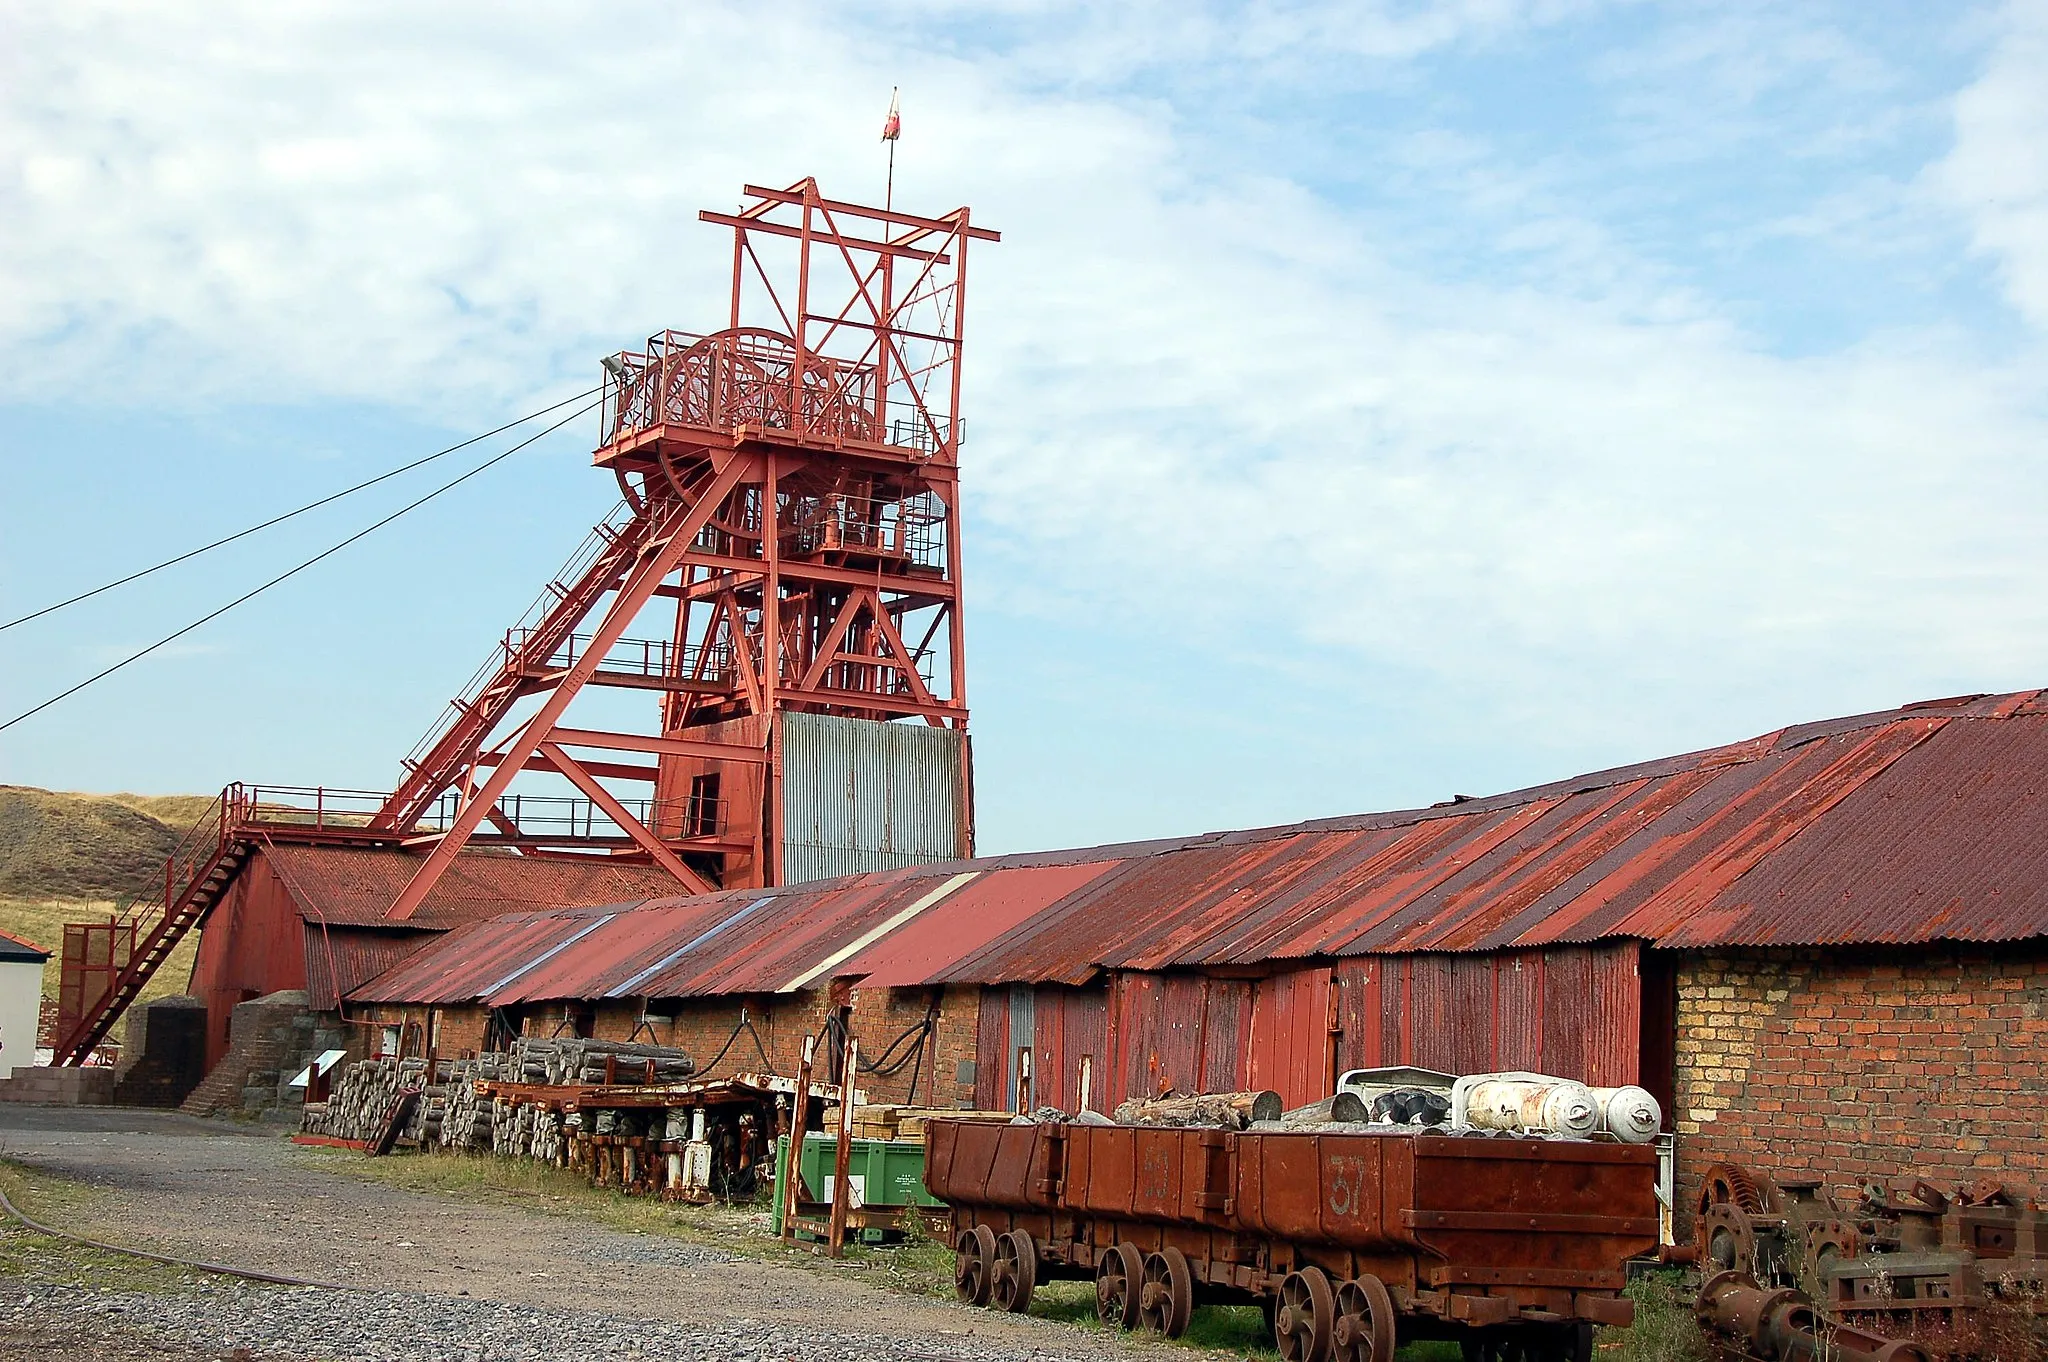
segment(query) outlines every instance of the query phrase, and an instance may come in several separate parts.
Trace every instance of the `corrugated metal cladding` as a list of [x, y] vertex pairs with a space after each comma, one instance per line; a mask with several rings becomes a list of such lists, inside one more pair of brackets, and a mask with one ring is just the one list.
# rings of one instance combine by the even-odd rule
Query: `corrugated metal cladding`
[[[416, 929], [442, 929], [522, 910], [539, 910], [574, 904], [604, 904], [674, 893], [677, 881], [657, 868], [601, 858], [530, 858], [496, 850], [479, 849], [462, 853], [431, 890], [407, 926]], [[395, 849], [266, 843], [258, 855], [274, 869], [309, 922], [387, 928], [392, 925], [385, 914], [419, 868], [420, 856]]]
[[1033, 1102], [1078, 1109], [1085, 1074], [1092, 1108], [1106, 1111], [1127, 1097], [1179, 1092], [1274, 1089], [1295, 1105], [1328, 1095], [1341, 1071], [1405, 1063], [1457, 1073], [1528, 1069], [1605, 1085], [1641, 1082], [1641, 990], [1636, 942], [1468, 955], [1434, 954], [1358, 958], [1246, 980], [1187, 973], [1118, 972], [1085, 989], [1048, 985], [986, 989], [978, 1044], [977, 1101], [990, 1107], [1017, 1108], [1024, 1050], [1031, 1051]]
[[304, 971], [310, 1006], [317, 1010], [337, 1010], [341, 996], [401, 963], [432, 938], [433, 933], [413, 931], [387, 932], [309, 924], [303, 935]]
[[970, 853], [964, 838], [962, 758], [965, 738], [957, 729], [793, 713], [782, 716], [783, 879], [790, 884], [955, 860]]
[[[577, 943], [512, 989], [523, 997], [686, 996], [784, 989], [803, 979], [875, 976], [876, 985], [1087, 984], [1107, 972], [1263, 974], [1284, 963], [1564, 948], [1558, 958], [1606, 940], [1666, 946], [2013, 940], [2048, 933], [2048, 697], [2029, 693], [1940, 702], [1782, 731], [1753, 741], [1452, 806], [1120, 847], [956, 862], [762, 891], [660, 900]], [[500, 958], [530, 931], [546, 950], [581, 927], [580, 917], [552, 915], [538, 927], [516, 917], [461, 932], [375, 984], [379, 1001], [407, 1001], [405, 989], [476, 998], [501, 977], [478, 962]], [[1512, 978], [1487, 982], [1451, 963], [1415, 964], [1401, 983], [1412, 1003], [1463, 1019], [1484, 997], [1509, 1035], [1531, 1004]], [[1175, 1034], [1132, 1040], [1096, 1057], [1138, 1083], [1153, 1061], [1182, 1072]], [[1269, 1047], [1272, 1035], [1248, 1043], [1272, 1072], [1310, 1061]], [[1224, 1008], [1201, 1024], [1231, 1026]]]

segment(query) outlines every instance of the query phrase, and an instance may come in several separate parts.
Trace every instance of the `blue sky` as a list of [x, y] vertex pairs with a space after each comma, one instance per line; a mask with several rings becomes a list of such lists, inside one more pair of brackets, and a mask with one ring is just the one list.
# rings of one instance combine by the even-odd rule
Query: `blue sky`
[[[598, 357], [660, 327], [704, 328], [726, 261], [694, 210], [809, 173], [846, 198], [880, 190], [879, 123], [892, 84], [904, 88], [898, 201], [939, 211], [964, 202], [1006, 238], [976, 257], [967, 366], [969, 650], [983, 850], [998, 851], [1292, 820], [1483, 793], [1921, 697], [2048, 684], [2048, 92], [2048, 7], [1466, 2], [1338, 5], [436, 6], [11, 7], [0, 16], [0, 609], [7, 618], [590, 386]], [[236, 778], [386, 788], [402, 755], [611, 500], [586, 421], [114, 679], [0, 736], [0, 781], [82, 789], [207, 790]], [[10, 716], [426, 489], [426, 470], [117, 594], [0, 635], [0, 707]]]

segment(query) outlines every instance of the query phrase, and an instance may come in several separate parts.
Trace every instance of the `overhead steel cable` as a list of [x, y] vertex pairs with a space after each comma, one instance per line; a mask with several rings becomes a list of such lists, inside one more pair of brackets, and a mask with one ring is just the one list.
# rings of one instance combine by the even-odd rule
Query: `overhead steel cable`
[[2, 732], [132, 664], [329, 557], [486, 470], [596, 408], [601, 402], [591, 402], [536, 434], [507, 449], [346, 538], [131, 655], [0, 724]]
[[86, 600], [274, 526], [415, 469], [601, 392], [595, 387], [480, 434], [252, 526], [9, 621], [0, 624], [0, 633]]

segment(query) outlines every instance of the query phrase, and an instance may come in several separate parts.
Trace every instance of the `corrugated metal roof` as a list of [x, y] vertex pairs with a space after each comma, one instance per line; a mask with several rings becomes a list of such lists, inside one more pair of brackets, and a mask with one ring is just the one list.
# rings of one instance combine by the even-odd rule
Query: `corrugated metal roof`
[[[463, 852], [436, 883], [407, 925], [414, 928], [443, 929], [512, 911], [544, 909], [569, 904], [606, 904], [673, 894], [677, 882], [658, 868], [591, 857], [529, 857], [481, 848]], [[304, 918], [336, 925], [391, 927], [385, 914], [423, 862], [421, 856], [396, 849], [268, 843], [260, 851], [287, 884]]]
[[304, 932], [303, 945], [306, 985], [310, 1006], [317, 1010], [336, 1010], [340, 997], [416, 954], [436, 933], [413, 931], [374, 931], [344, 927], [314, 927]]
[[[966, 861], [785, 888], [517, 918], [463, 930], [355, 996], [370, 1001], [700, 995], [777, 990], [809, 976], [864, 975], [895, 986], [948, 982], [1083, 982], [1103, 968], [1160, 970], [1379, 953], [1488, 950], [1630, 937], [1661, 946], [2008, 940], [2048, 934], [2048, 691], [1935, 702], [1788, 729], [1750, 741], [1455, 805], [1116, 847]], [[558, 944], [597, 915], [606, 924], [500, 990], [492, 970]], [[958, 876], [972, 876], [925, 908], [919, 900]]]

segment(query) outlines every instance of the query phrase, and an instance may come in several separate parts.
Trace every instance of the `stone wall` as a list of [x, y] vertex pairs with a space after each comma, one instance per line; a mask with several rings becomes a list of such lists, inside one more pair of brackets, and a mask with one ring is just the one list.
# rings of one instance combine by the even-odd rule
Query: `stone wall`
[[1912, 1175], [1945, 1187], [1991, 1175], [2029, 1196], [2048, 1194], [2048, 1051], [2048, 949], [2036, 943], [1999, 949], [1969, 948], [1744, 950], [1683, 958], [1677, 972], [1676, 1128], [1679, 1138], [1679, 1208], [1690, 1207], [1703, 1168], [1720, 1160], [1745, 1162], [1780, 1176], [1818, 1178], [1830, 1186]]
[[350, 1050], [351, 1058], [360, 1057], [365, 1048], [360, 1029], [343, 1023], [335, 1014], [312, 1012], [304, 990], [285, 990], [239, 1004], [231, 1012], [228, 1052], [180, 1106], [192, 1115], [235, 1114], [258, 1117], [275, 1112], [293, 1116], [304, 1098], [301, 1090], [286, 1085], [321, 1052], [331, 1049]]

